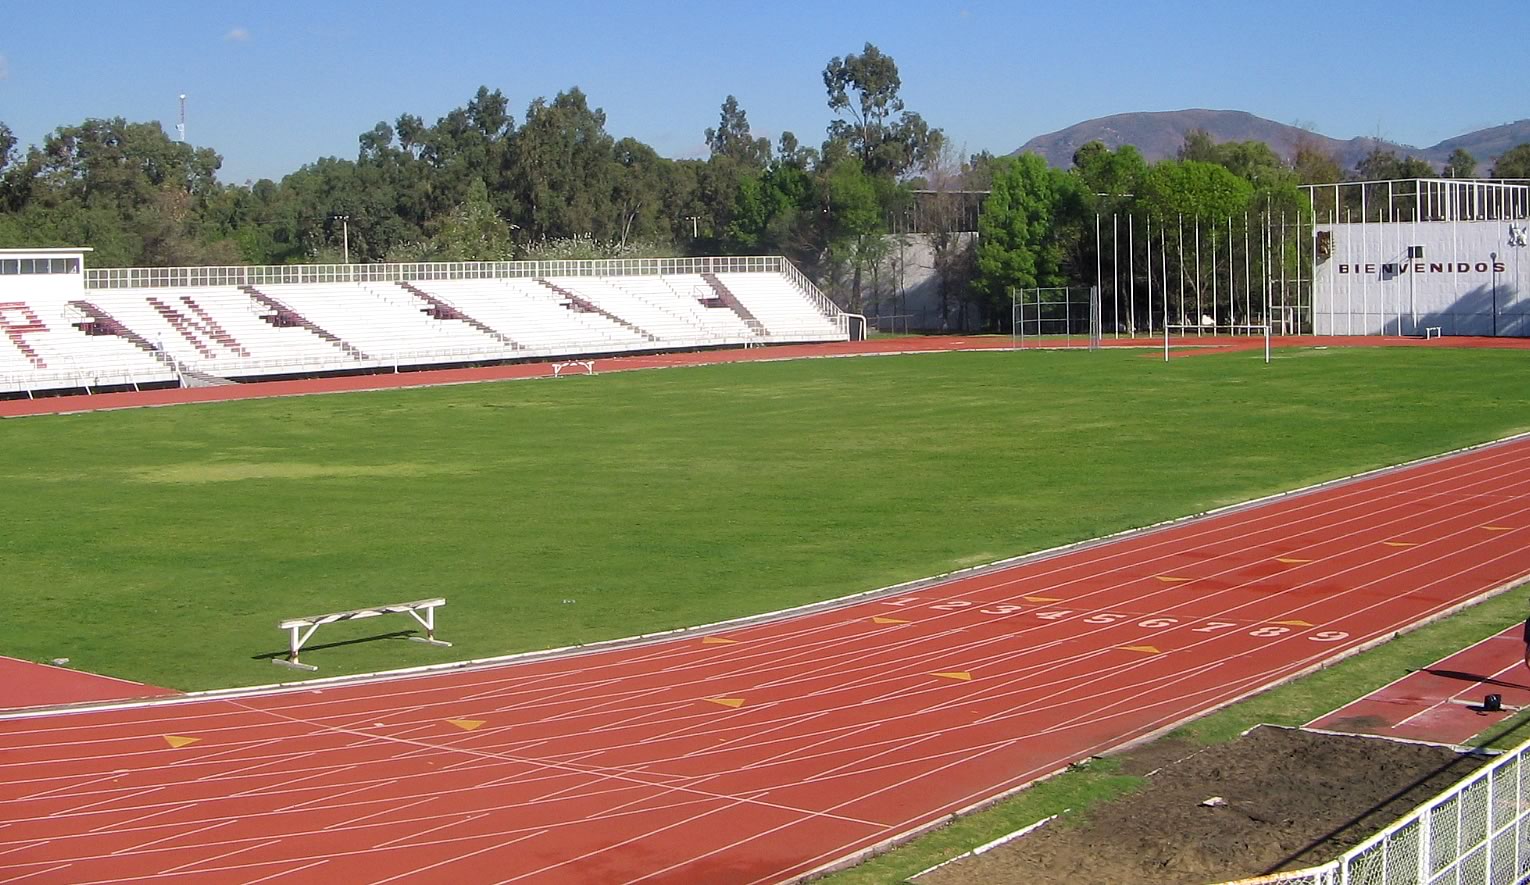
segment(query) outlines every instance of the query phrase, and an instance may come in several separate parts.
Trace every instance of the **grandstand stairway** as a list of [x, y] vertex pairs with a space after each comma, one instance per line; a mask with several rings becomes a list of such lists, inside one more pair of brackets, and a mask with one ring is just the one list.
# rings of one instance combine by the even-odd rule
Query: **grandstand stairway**
[[[238, 341], [215, 319], [188, 295], [180, 295], [180, 303], [194, 314], [199, 322], [198, 330], [209, 336], [212, 340], [238, 356], [245, 357], [251, 356], [250, 350]], [[206, 359], [216, 358], [215, 352], [187, 327], [197, 322], [189, 320], [175, 307], [154, 296], [148, 296], [147, 303]]]
[[714, 273], [704, 273], [699, 276], [706, 282], [720, 302], [739, 316], [757, 335], [768, 335], [769, 331]]
[[577, 294], [544, 278], [539, 278], [535, 281], [568, 301], [570, 307], [580, 312], [597, 314], [641, 336], [649, 341], [660, 341], [658, 336], [606, 310]]
[[70, 302], [70, 306], [84, 314], [85, 318], [74, 325], [88, 335], [105, 335], [119, 337], [131, 343], [152, 357], [164, 366], [179, 375], [182, 369], [173, 357], [138, 333], [129, 328], [92, 302], [78, 300]]
[[264, 293], [252, 286], [243, 285], [238, 287], [250, 297], [271, 309], [275, 313], [262, 316], [264, 320], [274, 326], [281, 327], [297, 326], [305, 329], [341, 350], [353, 359], [366, 360], [371, 359], [358, 348], [314, 323], [280, 300]]
[[407, 281], [400, 281], [396, 284], [410, 294], [430, 305], [428, 314], [437, 320], [458, 320], [514, 349], [524, 349], [522, 345], [483, 322], [467, 314], [446, 300], [428, 292]]

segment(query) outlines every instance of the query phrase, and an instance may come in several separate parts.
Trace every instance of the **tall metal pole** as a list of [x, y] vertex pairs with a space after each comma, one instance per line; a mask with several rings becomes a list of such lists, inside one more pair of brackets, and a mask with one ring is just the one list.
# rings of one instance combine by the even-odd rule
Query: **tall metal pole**
[[1134, 215], [1128, 215], [1128, 236], [1129, 246], [1128, 255], [1129, 311], [1129, 321], [1128, 328], [1130, 337], [1135, 335], [1136, 315], [1134, 260], [1135, 256]]
[[1178, 216], [1177, 237], [1179, 276], [1179, 294], [1180, 322], [1183, 326], [1185, 319], [1185, 290], [1185, 274], [1183, 242], [1183, 218], [1182, 214]]
[[1120, 337], [1119, 309], [1120, 305], [1119, 290], [1119, 217], [1117, 213], [1113, 213], [1113, 323], [1116, 327], [1115, 334], [1116, 339]]
[[[1101, 215], [1097, 211], [1096, 216], [1096, 245], [1097, 269], [1096, 292], [1103, 291], [1103, 280], [1102, 267], [1103, 255], [1101, 233]], [[1071, 319], [1071, 289], [1069, 299], [1070, 303], [1069, 312]], [[1071, 331], [1071, 322], [1070, 320], [1069, 326]]]
[[1197, 329], [1197, 337], [1201, 336], [1203, 332], [1202, 282], [1200, 222], [1199, 215], [1194, 218], [1194, 227], [1195, 239], [1194, 243], [1195, 261], [1195, 300], [1197, 312], [1194, 322]]

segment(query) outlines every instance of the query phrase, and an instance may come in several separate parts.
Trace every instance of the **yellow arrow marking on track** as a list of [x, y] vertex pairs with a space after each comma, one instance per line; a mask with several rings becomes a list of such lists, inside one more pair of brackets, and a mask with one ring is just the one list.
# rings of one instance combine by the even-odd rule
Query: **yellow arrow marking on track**
[[1036, 596], [1024, 596], [1023, 599], [1028, 602], [1035, 603], [1053, 603], [1063, 601], [1059, 598]]
[[735, 709], [742, 707], [745, 703], [745, 699], [739, 698], [707, 698], [708, 702]]
[[1486, 525], [1481, 528], [1491, 532], [1503, 532], [1512, 530], [1511, 527], [1492, 525]]
[[715, 645], [719, 645], [738, 644], [739, 641], [722, 637], [714, 636], [708, 636], [701, 639], [702, 644]]
[[960, 681], [969, 681], [973, 678], [970, 673], [965, 671], [954, 671], [950, 672], [937, 672], [930, 675]]
[[872, 620], [873, 624], [884, 625], [888, 625], [905, 624], [910, 622], [906, 620], [879, 616], [875, 616]]
[[163, 738], [170, 747], [178, 749], [200, 741], [201, 739], [196, 737], [169, 735], [164, 735]]
[[1193, 578], [1162, 575], [1160, 575], [1155, 578], [1162, 583], [1173, 584], [1188, 582]]
[[1289, 557], [1277, 557], [1276, 560], [1281, 563], [1290, 565], [1311, 563], [1314, 560], [1309, 559]]
[[485, 724], [485, 720], [459, 719], [447, 719], [446, 722], [466, 731], [471, 731], [476, 729]]
[[1273, 624], [1286, 626], [1307, 627], [1315, 626], [1313, 624], [1304, 620], [1292, 619], [1272, 622]]
[[1406, 548], [1418, 546], [1420, 542], [1391, 541], [1382, 542], [1387, 546], [1398, 548]]
[[1120, 646], [1121, 650], [1125, 650], [1147, 654], [1161, 654], [1161, 650], [1154, 646], [1149, 645]]

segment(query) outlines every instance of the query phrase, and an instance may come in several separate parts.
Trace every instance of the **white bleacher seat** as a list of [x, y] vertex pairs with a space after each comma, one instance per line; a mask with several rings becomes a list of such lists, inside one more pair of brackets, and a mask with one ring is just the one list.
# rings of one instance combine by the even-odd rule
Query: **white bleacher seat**
[[425, 303], [399, 286], [389, 283], [333, 283], [260, 286], [259, 291], [283, 303], [311, 322], [365, 354], [372, 362], [422, 364], [507, 358], [514, 355], [509, 345], [461, 320], [443, 320], [427, 315]]
[[565, 306], [566, 299], [535, 280], [513, 278], [490, 280], [419, 281], [413, 284], [526, 348], [530, 355], [547, 356], [652, 349], [657, 347], [652, 341], [635, 331], [596, 313], [584, 313]]
[[[701, 274], [471, 279], [286, 284], [123, 287], [88, 289], [76, 301], [50, 295], [1, 305], [13, 333], [0, 336], [0, 393], [86, 386], [111, 386], [174, 381], [185, 371], [224, 377], [245, 378], [529, 358], [555, 358], [772, 342], [839, 340], [844, 336], [806, 293], [782, 272], [718, 273], [731, 298], [725, 303]], [[125, 334], [88, 335], [78, 326], [94, 320], [126, 329]], [[741, 305], [753, 322], [727, 304]]]
[[74, 324], [86, 318], [63, 298], [43, 298], [4, 302], [0, 307], [6, 314], [4, 325], [16, 335], [0, 335], [0, 393], [83, 387], [124, 386], [176, 380], [175, 370], [128, 340], [117, 336], [87, 334]]
[[720, 273], [716, 277], [762, 325], [772, 342], [834, 340], [844, 338], [832, 322], [784, 275], [773, 273]]

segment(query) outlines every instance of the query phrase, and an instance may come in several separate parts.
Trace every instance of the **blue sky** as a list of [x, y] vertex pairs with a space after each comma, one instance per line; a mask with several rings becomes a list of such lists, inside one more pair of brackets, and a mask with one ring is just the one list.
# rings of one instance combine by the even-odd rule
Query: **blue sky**
[[828, 59], [875, 43], [898, 62], [906, 104], [967, 149], [1008, 153], [1032, 137], [1088, 118], [1127, 111], [1204, 107], [1242, 110], [1342, 138], [1371, 134], [1424, 147], [1460, 133], [1530, 115], [1519, 57], [1529, 28], [1514, 4], [1286, 0], [1282, 2], [990, 2], [983, 0], [760, 2], [413, 2], [107, 2], [88, 0], [64, 13], [54, 4], [13, 2], [0, 15], [0, 116], [26, 145], [37, 143], [53, 128], [97, 116], [160, 121], [173, 133], [178, 93], [188, 93], [188, 139], [224, 155], [223, 181], [278, 177], [322, 156], [355, 157], [357, 134], [407, 111], [432, 121], [468, 100], [481, 84], [504, 91], [518, 123], [529, 101], [578, 84], [606, 114], [610, 133], [644, 140], [667, 157], [705, 156], [703, 136], [727, 93], [737, 95], [758, 135], [793, 130], [805, 144], [818, 144], [829, 116], [820, 74]]

